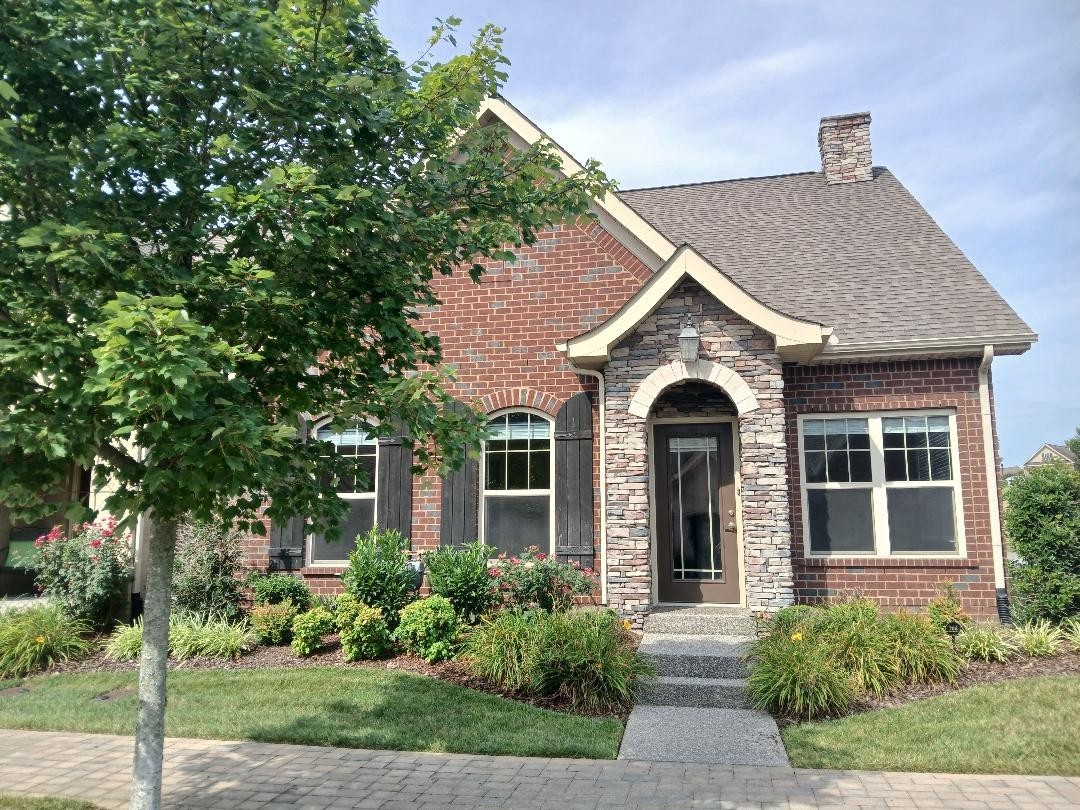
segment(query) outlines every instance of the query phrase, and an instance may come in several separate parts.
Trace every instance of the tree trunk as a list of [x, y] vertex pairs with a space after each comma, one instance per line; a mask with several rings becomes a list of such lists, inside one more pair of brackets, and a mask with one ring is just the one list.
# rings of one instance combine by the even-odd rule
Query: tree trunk
[[131, 810], [160, 810], [161, 796], [168, 645], [172, 574], [176, 537], [176, 522], [159, 522], [148, 514], [143, 516], [145, 536], [149, 551], [145, 584], [143, 592], [143, 630], [139, 680], [139, 695], [131, 799]]

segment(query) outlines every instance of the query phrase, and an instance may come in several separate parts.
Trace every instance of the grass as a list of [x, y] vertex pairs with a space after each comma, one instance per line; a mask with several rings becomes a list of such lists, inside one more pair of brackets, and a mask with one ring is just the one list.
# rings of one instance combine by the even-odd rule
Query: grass
[[[550, 711], [425, 677], [373, 669], [287, 668], [251, 670], [171, 672], [168, 678], [167, 736], [261, 741], [360, 748], [531, 756], [616, 758], [623, 727], [617, 718], [594, 719]], [[71, 731], [133, 735], [137, 701], [134, 693], [109, 701], [93, 701], [95, 696], [136, 685], [136, 673], [76, 673], [40, 676], [23, 681], [29, 692], [0, 698], [0, 728]]]
[[0, 810], [100, 810], [99, 806], [85, 801], [56, 797], [26, 796], [8, 794], [0, 794]]
[[1045, 677], [1017, 680], [965, 689], [893, 708], [878, 710], [830, 721], [794, 725], [784, 729], [783, 737], [794, 767], [956, 773], [998, 773], [1054, 775], [1080, 775], [1080, 740], [1075, 733], [1080, 724], [1080, 677]]

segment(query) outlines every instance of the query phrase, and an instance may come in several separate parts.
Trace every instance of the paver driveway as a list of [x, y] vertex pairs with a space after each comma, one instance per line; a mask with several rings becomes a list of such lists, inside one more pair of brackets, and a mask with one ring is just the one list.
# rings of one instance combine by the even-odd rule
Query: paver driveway
[[[262, 809], [502, 807], [570, 809], [688, 807], [753, 808], [849, 807], [1036, 808], [1080, 806], [1080, 778], [914, 774], [801, 770], [784, 767], [726, 766], [622, 760], [608, 761], [427, 754], [172, 738], [166, 741], [165, 802], [167, 807]], [[0, 730], [0, 792], [48, 794], [87, 798], [109, 808], [126, 806], [133, 739], [121, 736]]]

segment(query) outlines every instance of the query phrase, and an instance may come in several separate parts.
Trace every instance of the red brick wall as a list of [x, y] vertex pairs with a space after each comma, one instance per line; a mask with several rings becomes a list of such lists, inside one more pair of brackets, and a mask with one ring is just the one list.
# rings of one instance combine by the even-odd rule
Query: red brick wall
[[[787, 365], [784, 371], [788, 416], [788, 446], [796, 600], [809, 602], [835, 597], [856, 591], [894, 609], [920, 609], [935, 595], [939, 584], [948, 579], [956, 583], [964, 609], [972, 615], [992, 620], [996, 615], [992, 542], [990, 533], [988, 496], [997, 498], [998, 492], [988, 493], [978, 386], [978, 358], [805, 366]], [[946, 408], [955, 410], [966, 544], [965, 560], [805, 558], [800, 490], [801, 467], [798, 457], [797, 414], [914, 409], [921, 408]]]
[[[458, 371], [452, 394], [466, 401], [479, 400], [487, 412], [520, 405], [555, 415], [569, 397], [585, 389], [596, 399], [596, 380], [570, 371], [566, 359], [554, 346], [603, 322], [632, 295], [652, 272], [599, 225], [588, 223], [582, 226], [565, 226], [545, 231], [535, 245], [519, 250], [516, 263], [489, 262], [479, 284], [473, 282], [465, 272], [435, 279], [435, 289], [442, 305], [423, 313], [421, 326], [440, 335], [445, 362]], [[414, 478], [412, 544], [416, 551], [439, 545], [441, 489], [437, 475]], [[317, 592], [338, 592], [341, 568], [307, 567], [301, 572]], [[266, 566], [266, 541], [252, 540], [250, 560]], [[594, 481], [599, 481], [599, 441], [594, 441]], [[595, 546], [599, 549], [599, 498], [594, 516]], [[594, 436], [598, 436], [597, 412], [594, 407]]]

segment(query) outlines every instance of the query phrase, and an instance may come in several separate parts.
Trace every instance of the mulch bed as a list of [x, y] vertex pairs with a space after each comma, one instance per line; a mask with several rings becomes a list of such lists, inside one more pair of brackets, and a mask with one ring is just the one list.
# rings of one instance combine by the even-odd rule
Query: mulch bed
[[971, 661], [966, 669], [959, 675], [955, 684], [944, 683], [920, 684], [904, 686], [880, 696], [867, 695], [861, 697], [853, 704], [852, 713], [892, 707], [965, 688], [1018, 679], [1044, 676], [1065, 675], [1080, 676], [1080, 653], [1067, 652], [1051, 657], [1029, 658], [1019, 658], [1006, 663]]
[[[299, 658], [289, 646], [260, 646], [234, 660], [224, 660], [212, 658], [195, 658], [184, 661], [169, 660], [170, 671], [332, 667], [385, 670], [433, 677], [452, 684], [526, 703], [540, 708], [591, 717], [613, 716], [610, 712], [589, 712], [572, 706], [568, 700], [560, 696], [542, 697], [502, 689], [482, 678], [473, 675], [461, 661], [453, 660], [432, 664], [411, 655], [401, 655], [381, 660], [347, 662], [336, 636], [328, 637], [326, 647], [306, 658]], [[48, 673], [136, 672], [139, 668], [138, 661], [122, 662], [110, 660], [105, 656], [102, 643], [95, 643], [91, 654], [84, 659], [57, 663], [48, 669]], [[625, 723], [628, 712], [617, 714]]]

